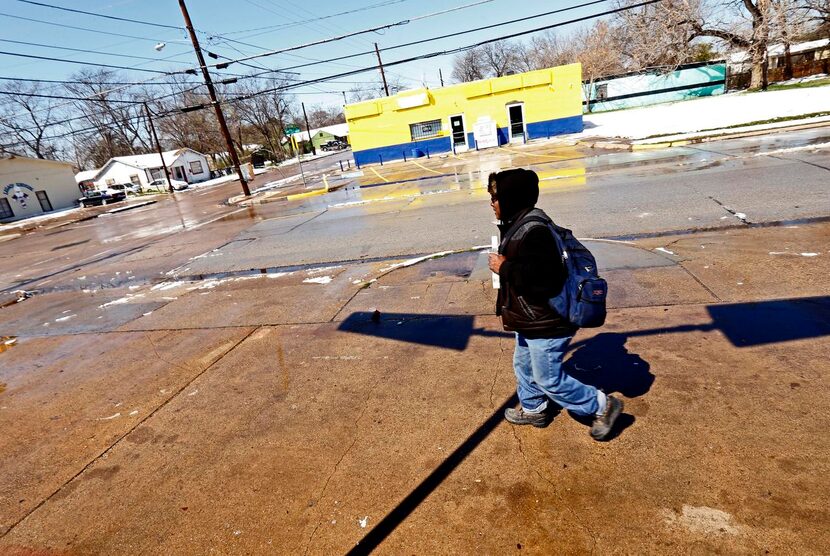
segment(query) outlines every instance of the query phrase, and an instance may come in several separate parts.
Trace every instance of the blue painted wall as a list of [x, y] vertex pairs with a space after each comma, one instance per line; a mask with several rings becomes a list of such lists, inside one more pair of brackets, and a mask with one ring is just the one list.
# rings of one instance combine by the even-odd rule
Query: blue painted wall
[[[449, 136], [423, 140], [352, 152], [357, 165], [372, 164], [394, 160], [416, 158], [426, 156], [427, 152], [432, 155], [451, 151], [451, 140]], [[532, 122], [526, 123], [528, 140], [546, 138], [561, 134], [583, 132], [583, 120], [581, 115], [572, 117], [562, 118], [539, 122]], [[497, 132], [500, 145], [509, 144], [509, 133], [507, 127], [498, 127]], [[468, 148], [475, 149], [474, 133], [467, 133]]]

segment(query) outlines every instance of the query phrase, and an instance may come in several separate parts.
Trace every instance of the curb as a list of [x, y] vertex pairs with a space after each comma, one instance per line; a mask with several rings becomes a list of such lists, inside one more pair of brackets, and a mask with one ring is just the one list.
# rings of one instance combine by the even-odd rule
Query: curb
[[261, 198], [246, 198], [239, 196], [228, 199], [228, 204], [235, 205], [242, 207], [266, 204], [276, 202], [299, 200], [312, 197], [319, 196], [335, 191], [345, 186], [346, 184], [339, 185], [300, 193], [276, 196], [264, 196]]

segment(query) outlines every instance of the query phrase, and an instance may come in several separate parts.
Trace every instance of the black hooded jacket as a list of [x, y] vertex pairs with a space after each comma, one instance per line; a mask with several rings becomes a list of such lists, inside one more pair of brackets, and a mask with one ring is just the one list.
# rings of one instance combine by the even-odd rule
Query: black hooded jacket
[[505, 330], [516, 331], [529, 338], [554, 338], [574, 335], [576, 329], [548, 306], [548, 299], [561, 291], [567, 275], [556, 243], [549, 228], [541, 223], [524, 223], [523, 218], [533, 211], [534, 215], [546, 216], [541, 209], [534, 209], [539, 194], [537, 174], [528, 170], [518, 169], [497, 173], [491, 181], [490, 191], [498, 200], [501, 213], [502, 223], [499, 227], [502, 239], [498, 252], [506, 257], [501, 267], [496, 314], [501, 316]]

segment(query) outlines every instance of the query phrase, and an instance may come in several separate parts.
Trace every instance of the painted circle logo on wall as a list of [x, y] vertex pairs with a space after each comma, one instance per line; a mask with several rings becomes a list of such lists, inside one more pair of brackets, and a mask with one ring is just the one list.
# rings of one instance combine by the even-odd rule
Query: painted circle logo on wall
[[[27, 190], [34, 193], [34, 189], [30, 186], [24, 183], [13, 183], [6, 185], [3, 189], [3, 193], [19, 203], [22, 208], [26, 208], [29, 195], [25, 190]], [[8, 193], [12, 192], [11, 195]]]

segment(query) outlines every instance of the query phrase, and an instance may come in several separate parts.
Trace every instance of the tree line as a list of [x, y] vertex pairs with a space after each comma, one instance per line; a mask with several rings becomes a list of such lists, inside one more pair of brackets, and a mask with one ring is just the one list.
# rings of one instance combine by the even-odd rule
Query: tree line
[[[751, 68], [750, 89], [764, 89], [767, 84], [767, 47], [783, 43], [786, 56], [792, 43], [830, 36], [830, 0], [663, 0], [657, 3], [626, 9], [590, 26], [562, 36], [551, 32], [536, 35], [526, 42], [499, 41], [462, 52], [454, 58], [452, 77], [457, 83], [560, 65], [580, 61], [586, 81], [609, 75], [652, 68], [672, 69], [683, 63], [710, 60], [738, 50], [746, 51]], [[84, 69], [60, 84], [13, 79], [0, 86], [0, 152], [71, 161], [80, 169], [100, 168], [110, 157], [154, 152], [146, 112], [152, 113], [163, 149], [188, 147], [213, 156], [218, 167], [230, 164], [218, 154], [227, 151], [204, 86], [189, 75], [164, 76], [164, 82], [124, 87], [125, 75], [102, 69]], [[245, 157], [247, 145], [261, 145], [276, 161], [292, 154], [286, 131], [291, 125], [305, 130], [305, 122], [296, 96], [284, 88], [294, 83], [287, 75], [273, 74], [269, 77], [225, 79], [216, 85], [221, 99], [246, 98], [223, 104], [235, 149]], [[345, 122], [341, 106], [307, 106], [308, 123], [312, 128]], [[384, 95], [380, 82], [365, 87], [355, 86], [347, 92], [349, 103]], [[390, 95], [405, 88], [398, 78], [387, 76]], [[639, 0], [617, 0], [617, 8], [629, 8]], [[265, 89], [274, 92], [253, 95]]]
[[[227, 149], [211, 106], [206, 87], [186, 75], [166, 76], [162, 85], [150, 83], [124, 88], [125, 76], [117, 72], [98, 69], [85, 69], [74, 74], [64, 83], [54, 84], [22, 80], [5, 82], [0, 89], [0, 152], [43, 158], [73, 161], [78, 169], [97, 169], [112, 157], [155, 152], [146, 116], [149, 110], [163, 150], [187, 147], [213, 156], [218, 168], [231, 164], [226, 154]], [[269, 78], [240, 79], [233, 83], [216, 85], [220, 99], [249, 98], [222, 104], [234, 146], [239, 153], [246, 154], [250, 145], [260, 145], [277, 161], [294, 154], [286, 130], [293, 126], [305, 130], [305, 121], [298, 99], [288, 91], [279, 91], [252, 96], [256, 92], [284, 87], [292, 83], [286, 76], [277, 75]], [[341, 108], [316, 104], [305, 107], [310, 127], [315, 128], [345, 122]], [[202, 107], [190, 111], [187, 107]]]
[[[830, 37], [830, 0], [664, 0], [656, 3], [620, 11], [607, 20], [599, 20], [592, 26], [562, 36], [549, 32], [535, 36], [527, 42], [504, 41], [486, 44], [459, 54], [454, 58], [452, 76], [455, 81], [463, 82], [578, 62], [582, 64], [584, 80], [591, 81], [603, 76], [655, 68], [670, 70], [685, 63], [715, 59], [736, 51], [746, 51], [751, 66], [750, 89], [765, 89], [767, 85], [767, 50], [770, 45], [782, 43], [788, 65], [790, 46], [802, 41]], [[640, 0], [618, 0], [616, 8], [629, 8]]]

